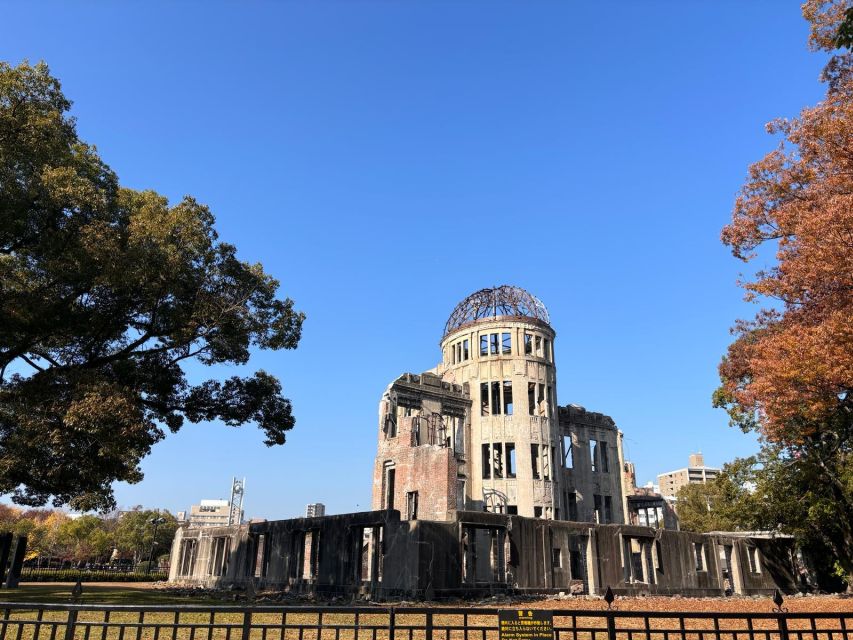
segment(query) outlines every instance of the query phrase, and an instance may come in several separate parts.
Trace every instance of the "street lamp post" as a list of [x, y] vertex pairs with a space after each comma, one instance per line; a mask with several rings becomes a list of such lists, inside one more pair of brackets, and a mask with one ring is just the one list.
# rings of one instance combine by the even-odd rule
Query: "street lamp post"
[[146, 575], [150, 575], [151, 567], [153, 560], [154, 549], [157, 543], [156, 540], [157, 529], [159, 525], [165, 523], [166, 519], [160, 516], [153, 518], [150, 521], [154, 526], [152, 541], [146, 571]]

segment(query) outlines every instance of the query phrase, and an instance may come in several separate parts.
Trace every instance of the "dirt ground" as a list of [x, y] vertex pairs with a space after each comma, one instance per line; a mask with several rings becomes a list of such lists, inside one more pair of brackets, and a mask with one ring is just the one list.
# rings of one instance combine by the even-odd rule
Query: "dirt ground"
[[[191, 591], [176, 589], [164, 583], [94, 583], [84, 583], [83, 603], [92, 604], [222, 604], [247, 605], [244, 593], [208, 591], [195, 588]], [[617, 598], [613, 605], [619, 611], [662, 611], [755, 613], [772, 611], [774, 605], [769, 597], [733, 597], [724, 598], [646, 597]], [[566, 610], [606, 610], [606, 604], [600, 597], [584, 596], [509, 597], [497, 596], [482, 600], [429, 602], [413, 601], [371, 604], [376, 606], [458, 608], [520, 608]], [[2, 590], [0, 601], [19, 602], [68, 602], [72, 583], [23, 583], [18, 590]], [[853, 596], [845, 595], [786, 596], [783, 606], [792, 612], [838, 612], [853, 613]], [[308, 599], [282, 598], [277, 594], [260, 591], [256, 594], [253, 603], [260, 605], [296, 605], [309, 606], [313, 604], [339, 606], [367, 605], [371, 603], [342, 599], [315, 603]]]

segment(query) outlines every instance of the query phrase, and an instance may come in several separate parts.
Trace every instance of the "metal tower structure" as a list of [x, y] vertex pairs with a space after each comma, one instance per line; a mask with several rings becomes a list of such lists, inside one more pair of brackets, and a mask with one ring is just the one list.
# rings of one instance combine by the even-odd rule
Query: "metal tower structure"
[[231, 494], [229, 504], [229, 512], [228, 525], [240, 524], [242, 518], [243, 508], [242, 510], [246, 478], [240, 479], [233, 477], [232, 482]]

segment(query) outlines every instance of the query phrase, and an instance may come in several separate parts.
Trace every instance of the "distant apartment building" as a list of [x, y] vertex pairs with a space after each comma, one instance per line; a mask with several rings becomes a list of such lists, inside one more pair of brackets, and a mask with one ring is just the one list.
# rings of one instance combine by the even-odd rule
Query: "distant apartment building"
[[201, 500], [200, 504], [191, 506], [189, 520], [190, 526], [225, 526], [229, 525], [230, 504], [228, 500]]
[[306, 510], [306, 517], [325, 517], [325, 505], [322, 503], [313, 503], [307, 505]]
[[706, 483], [715, 479], [720, 474], [720, 469], [705, 466], [703, 455], [700, 453], [690, 454], [688, 467], [661, 474], [657, 477], [661, 495], [667, 498], [675, 498], [680, 488], [688, 484]]

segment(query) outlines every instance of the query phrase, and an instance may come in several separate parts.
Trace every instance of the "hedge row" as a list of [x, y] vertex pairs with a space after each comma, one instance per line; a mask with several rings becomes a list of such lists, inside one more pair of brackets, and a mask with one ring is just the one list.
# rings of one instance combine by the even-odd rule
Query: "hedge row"
[[152, 571], [149, 575], [143, 572], [91, 571], [71, 569], [23, 569], [21, 576], [21, 582], [75, 582], [79, 579], [83, 582], [145, 582], [166, 580], [169, 576], [165, 573]]

